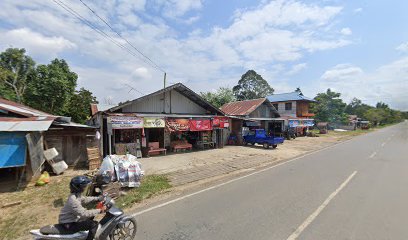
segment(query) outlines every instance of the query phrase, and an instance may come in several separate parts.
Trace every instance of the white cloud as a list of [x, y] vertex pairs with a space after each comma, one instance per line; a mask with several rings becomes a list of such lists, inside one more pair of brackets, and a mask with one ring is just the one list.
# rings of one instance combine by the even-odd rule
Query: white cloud
[[356, 78], [364, 72], [361, 68], [354, 66], [350, 64], [339, 64], [328, 70], [324, 72], [324, 74], [320, 77], [323, 79], [329, 81], [341, 81], [345, 80], [354, 79]]
[[[338, 48], [350, 44], [349, 40], [334, 27], [333, 23], [342, 10], [342, 6], [320, 6], [316, 4], [308, 4], [297, 1], [285, 1], [281, 0], [265, 2], [255, 8], [242, 10], [231, 18], [231, 24], [224, 27], [214, 27], [208, 32], [198, 29], [193, 30], [190, 34], [181, 34], [167, 22], [168, 18], [177, 19], [171, 23], [194, 24], [200, 15], [199, 11], [204, 7], [205, 1], [199, 0], [192, 1], [184, 0], [157, 0], [153, 1], [137, 0], [91, 2], [87, 3], [142, 52], [153, 60], [168, 72], [168, 82], [186, 82], [195, 90], [203, 91], [221, 86], [233, 86], [244, 71], [250, 68], [258, 71], [276, 86], [286, 89], [293, 89], [280, 77], [285, 74], [291, 62], [300, 60], [312, 52]], [[4, 0], [0, 17], [10, 29], [0, 27], [0, 31], [6, 32], [29, 27], [30, 31], [64, 46], [51, 51], [47, 47], [44, 51], [34, 50], [43, 48], [20, 41], [35, 59], [43, 52], [57, 54], [68, 59], [80, 76], [79, 84], [93, 91], [100, 100], [108, 96], [113, 96], [116, 102], [135, 97], [136, 93], [128, 93], [126, 83], [145, 93], [155, 91], [162, 84], [163, 74], [146, 64], [140, 55], [133, 50], [140, 57], [136, 58], [99, 35], [55, 4], [38, 0], [34, 0], [27, 2]], [[117, 42], [126, 43], [114, 34], [79, 2], [69, 1], [70, 6], [110, 35]], [[294, 74], [305, 68], [306, 64], [301, 63], [292, 67], [288, 72]], [[4, 46], [16, 43], [0, 34], [0, 41]], [[156, 8], [162, 14], [151, 14], [152, 3]], [[71, 54], [61, 55], [68, 48]]]
[[297, 64], [293, 66], [292, 67], [286, 74], [287, 75], [294, 75], [307, 68], [307, 64], [305, 63], [299, 63], [301, 64]]
[[362, 12], [363, 10], [363, 8], [357, 8], [352, 11], [357, 14], [358, 13]]
[[342, 28], [340, 32], [342, 33], [340, 34], [347, 35], [351, 35], [352, 34], [352, 30], [349, 28]]
[[403, 52], [408, 52], [408, 42], [404, 42], [406, 43], [403, 43], [396, 47], [396, 50]]
[[40, 56], [48, 58], [53, 58], [57, 56], [57, 54], [63, 51], [72, 49], [77, 48], [75, 44], [61, 36], [55, 37], [57, 36], [48, 37], [41, 34], [33, 31], [27, 28], [22, 28], [18, 29], [14, 29], [9, 31], [0, 32], [2, 36], [0, 39], [0, 44], [4, 46], [11, 47], [25, 48], [29, 49], [29, 54], [33, 54], [37, 56]]
[[328, 88], [336, 89], [338, 92], [342, 93], [342, 97], [346, 102], [350, 101], [353, 97], [357, 97], [367, 103], [372, 105], [379, 101], [387, 102], [391, 107], [402, 110], [408, 110], [408, 103], [406, 100], [406, 94], [408, 91], [408, 57], [405, 57], [379, 67], [373, 71], [368, 73], [364, 72], [361, 68], [348, 64], [340, 64], [326, 71], [321, 78], [320, 91], [324, 91]]

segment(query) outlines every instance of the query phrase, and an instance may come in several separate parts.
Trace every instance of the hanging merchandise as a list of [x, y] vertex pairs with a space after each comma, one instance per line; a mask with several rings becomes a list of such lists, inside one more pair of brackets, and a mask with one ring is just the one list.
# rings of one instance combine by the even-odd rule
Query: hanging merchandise
[[201, 120], [190, 120], [190, 131], [209, 131], [213, 129], [212, 127], [211, 120], [209, 119], [205, 119]]
[[188, 119], [166, 119], [166, 127], [168, 131], [172, 132], [189, 131], [190, 125], [190, 120]]

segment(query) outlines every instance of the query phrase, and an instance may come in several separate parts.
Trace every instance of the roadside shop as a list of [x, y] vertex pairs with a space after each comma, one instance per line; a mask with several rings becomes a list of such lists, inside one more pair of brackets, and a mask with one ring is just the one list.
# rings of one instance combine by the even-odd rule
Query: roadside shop
[[[128, 144], [137, 144], [141, 149], [141, 156], [148, 156], [162, 154], [167, 154], [168, 151], [176, 152], [195, 149], [199, 149], [223, 147], [225, 143], [225, 133], [229, 128], [229, 121], [222, 111], [213, 106], [194, 92], [182, 84], [179, 83], [153, 93], [131, 101], [126, 102], [118, 106], [99, 112], [93, 116], [91, 122], [102, 130], [102, 146], [104, 155], [115, 153], [120, 154], [124, 152], [125, 147], [112, 147], [113, 145], [126, 144], [126, 150], [129, 151]], [[114, 141], [111, 141], [112, 136], [115, 136]]]

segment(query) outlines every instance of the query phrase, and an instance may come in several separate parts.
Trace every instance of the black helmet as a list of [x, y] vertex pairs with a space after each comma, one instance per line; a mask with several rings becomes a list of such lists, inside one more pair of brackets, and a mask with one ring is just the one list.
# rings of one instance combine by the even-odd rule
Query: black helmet
[[91, 179], [85, 176], [77, 176], [73, 178], [72, 178], [70, 182], [70, 189], [71, 193], [82, 193], [87, 185], [91, 183], [92, 182]]

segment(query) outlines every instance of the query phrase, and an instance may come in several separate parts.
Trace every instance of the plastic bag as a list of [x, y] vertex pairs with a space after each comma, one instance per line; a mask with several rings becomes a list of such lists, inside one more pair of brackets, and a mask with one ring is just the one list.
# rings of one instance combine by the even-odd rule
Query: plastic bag
[[38, 180], [36, 182], [36, 186], [44, 186], [44, 185], [49, 183], [50, 181], [50, 176], [48, 172], [46, 171], [44, 171], [40, 176]]
[[109, 155], [104, 158], [102, 163], [98, 172], [98, 174], [109, 173], [112, 177], [111, 181], [116, 181], [115, 172], [114, 164], [110, 156]]
[[139, 187], [141, 178], [144, 174], [145, 173], [141, 170], [141, 166], [140, 162], [136, 161], [137, 158], [131, 154], [127, 154], [125, 158], [119, 159], [116, 163], [115, 168], [118, 179], [122, 186], [127, 187]]

